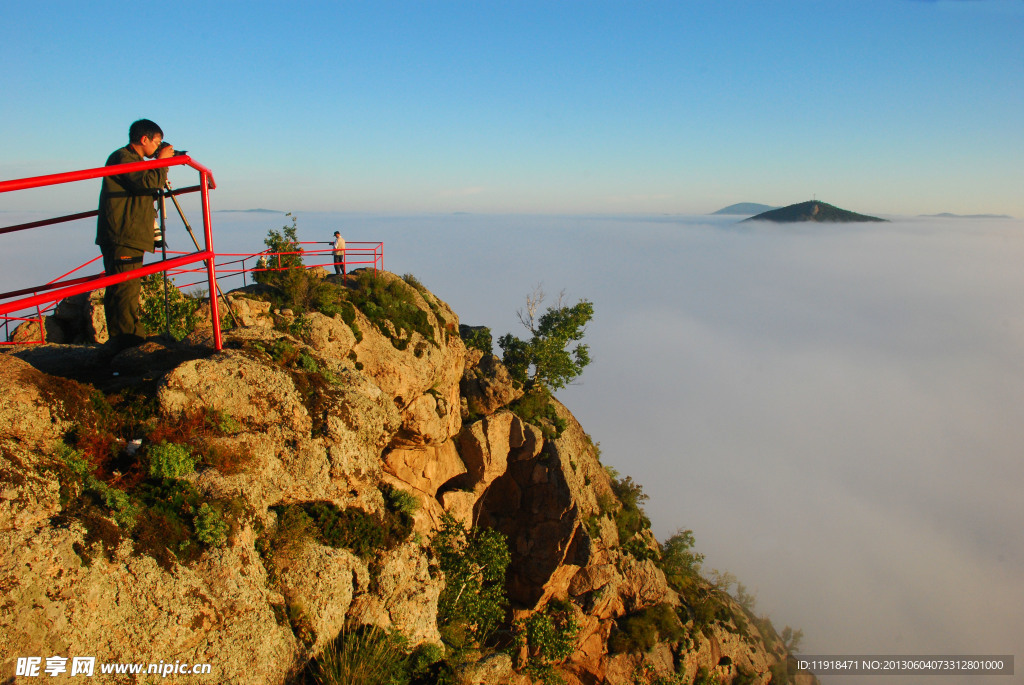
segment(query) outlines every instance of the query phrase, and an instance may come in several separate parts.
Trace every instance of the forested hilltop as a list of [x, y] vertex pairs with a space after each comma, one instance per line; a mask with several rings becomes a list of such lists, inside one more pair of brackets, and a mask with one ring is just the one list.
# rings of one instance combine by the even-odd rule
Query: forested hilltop
[[860, 214], [836, 207], [830, 204], [814, 200], [795, 204], [761, 213], [742, 221], [767, 221], [779, 223], [808, 222], [833, 223], [882, 222], [887, 220], [876, 217]]
[[[799, 631], [777, 631], [729, 573], [704, 574], [691, 530], [658, 543], [641, 506], [646, 498], [639, 484], [603, 465], [599, 447], [549, 390], [581, 371], [590, 357], [576, 337], [593, 311], [586, 302], [534, 310], [528, 338], [501, 337], [502, 359], [494, 354], [490, 330], [463, 326], [450, 307], [411, 276], [359, 270], [345, 279], [318, 270], [291, 270], [229, 294], [224, 351], [212, 350], [209, 317], [196, 302], [175, 296], [176, 338], [154, 338], [109, 360], [95, 343], [103, 338], [101, 298], [84, 296], [65, 306], [60, 331], [70, 343], [19, 348], [0, 355], [0, 570], [5, 588], [0, 637], [6, 643], [2, 680], [14, 677], [17, 657], [94, 656], [98, 662], [211, 664], [212, 672], [188, 682], [246, 683], [565, 683], [569, 684], [814, 683], [791, 668]], [[126, 682], [96, 667], [95, 682]]]

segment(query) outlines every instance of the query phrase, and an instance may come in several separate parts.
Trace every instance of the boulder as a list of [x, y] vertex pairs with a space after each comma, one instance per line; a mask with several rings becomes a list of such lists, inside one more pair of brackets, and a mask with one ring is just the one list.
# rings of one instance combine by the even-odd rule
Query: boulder
[[440, 585], [432, 580], [426, 550], [415, 544], [407, 543], [383, 555], [379, 562], [373, 591], [359, 595], [350, 607], [349, 618], [353, 623], [398, 629], [407, 637], [411, 645], [415, 646], [425, 642], [440, 643], [441, 639], [437, 627], [437, 604], [441, 589]]
[[311, 419], [302, 397], [289, 374], [281, 368], [260, 362], [238, 351], [226, 350], [214, 357], [186, 362], [175, 369], [164, 378], [158, 392], [158, 398], [163, 411], [171, 415], [193, 412], [205, 407], [225, 414], [255, 430], [280, 426], [307, 433], [311, 430]]
[[283, 594], [288, 605], [298, 621], [305, 622], [315, 638], [311, 651], [318, 652], [339, 634], [345, 626], [348, 613], [355, 593], [367, 591], [370, 584], [369, 571], [365, 563], [349, 551], [325, 546], [311, 541], [299, 546], [292, 554], [277, 556], [278, 573]]
[[394, 448], [386, 452], [383, 458], [385, 470], [414, 488], [432, 497], [436, 495], [439, 488], [453, 478], [467, 472], [466, 466], [460, 458], [453, 441], [448, 441], [439, 446], [429, 446]]
[[514, 383], [507, 369], [495, 355], [470, 348], [467, 352], [466, 366], [460, 382], [461, 392], [466, 401], [466, 414], [463, 419], [489, 415], [506, 406], [523, 395], [523, 390]]
[[105, 288], [71, 296], [59, 302], [55, 308], [52, 318], [59, 322], [64, 331], [64, 340], [52, 340], [52, 342], [60, 342], [80, 344], [85, 343], [104, 343], [109, 339], [103, 302]]
[[506, 473], [508, 465], [508, 457], [511, 450], [510, 439], [513, 424], [517, 419], [511, 412], [504, 410], [464, 427], [457, 440], [461, 457], [466, 466], [472, 487], [478, 492], [482, 492], [496, 479]]

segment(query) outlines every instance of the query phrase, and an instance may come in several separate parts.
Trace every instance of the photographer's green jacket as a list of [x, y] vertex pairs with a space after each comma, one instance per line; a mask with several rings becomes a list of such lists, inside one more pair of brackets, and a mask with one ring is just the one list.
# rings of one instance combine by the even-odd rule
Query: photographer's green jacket
[[[154, 222], [156, 215], [154, 202], [157, 191], [166, 184], [167, 167], [105, 177], [103, 178], [99, 201], [96, 244], [102, 246], [124, 246], [154, 252]], [[130, 146], [126, 146], [112, 153], [105, 166], [144, 161]]]

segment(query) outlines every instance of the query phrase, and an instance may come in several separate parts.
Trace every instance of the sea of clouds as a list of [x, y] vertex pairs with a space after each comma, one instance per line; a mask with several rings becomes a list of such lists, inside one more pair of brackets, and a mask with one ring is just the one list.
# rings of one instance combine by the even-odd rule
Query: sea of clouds
[[[1024, 654], [1024, 371], [1024, 221], [898, 218], [887, 224], [813, 225], [738, 224], [735, 217], [685, 216], [562, 217], [554, 216], [298, 214], [299, 238], [327, 242], [336, 229], [349, 241], [383, 241], [386, 269], [415, 275], [457, 311], [465, 323], [523, 335], [514, 313], [539, 282], [554, 299], [563, 288], [569, 301], [592, 299], [596, 315], [585, 336], [594, 360], [577, 383], [558, 394], [601, 445], [604, 461], [642, 484], [650, 499], [646, 507], [659, 539], [689, 527], [709, 569], [729, 570], [757, 595], [757, 610], [805, 632], [804, 654]], [[36, 236], [2, 235], [6, 256], [0, 291], [41, 282], [96, 255], [91, 222], [81, 222]], [[259, 252], [267, 230], [289, 223], [284, 214], [214, 213], [217, 250]], [[180, 225], [171, 225], [171, 247], [189, 243]], [[30, 216], [0, 213], [1, 226]], [[843, 676], [834, 683], [878, 682]]]

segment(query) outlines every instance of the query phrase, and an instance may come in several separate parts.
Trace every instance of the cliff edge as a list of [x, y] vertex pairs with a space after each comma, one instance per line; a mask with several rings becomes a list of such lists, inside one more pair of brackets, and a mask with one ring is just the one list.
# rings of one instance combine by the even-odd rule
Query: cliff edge
[[[0, 353], [0, 638], [5, 644], [0, 681], [13, 683], [28, 657], [64, 657], [69, 677], [73, 657], [96, 657], [95, 682], [125, 682], [125, 676], [101, 673], [99, 664], [210, 664], [211, 674], [191, 676], [190, 683], [304, 683], [347, 643], [338, 637], [378, 626], [421, 663], [404, 682], [621, 684], [813, 682], [787, 667], [792, 655], [773, 627], [702, 576], [692, 554], [657, 543], [641, 510], [642, 492], [630, 479], [614, 477], [600, 462], [598, 448], [568, 410], [550, 396], [524, 394], [486, 344], [467, 347], [456, 313], [414, 279], [386, 273], [333, 284], [333, 301], [307, 302], [304, 313], [277, 305], [267, 285], [229, 294], [239, 325], [225, 333], [225, 350], [213, 352], [202, 329], [180, 342], [153, 340], [108, 360], [97, 345], [45, 345]], [[502, 611], [491, 631], [457, 614], [462, 598], [450, 585], [454, 567], [482, 530], [504, 541], [508, 565], [498, 591]], [[466, 563], [469, 577], [485, 577], [486, 570]], [[463, 540], [446, 549], [439, 540]]]

